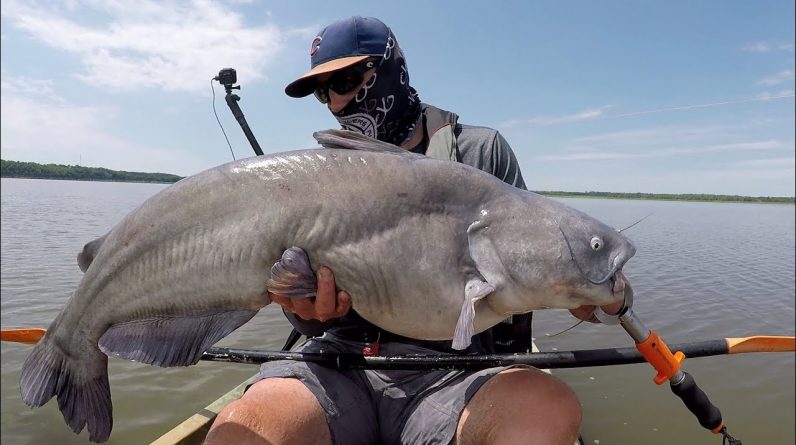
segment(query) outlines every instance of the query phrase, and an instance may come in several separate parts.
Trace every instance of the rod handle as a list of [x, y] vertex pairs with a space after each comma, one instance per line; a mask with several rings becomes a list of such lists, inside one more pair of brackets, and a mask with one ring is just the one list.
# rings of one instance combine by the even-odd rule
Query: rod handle
[[684, 371], [681, 371], [684, 377], [679, 383], [670, 382], [670, 387], [673, 393], [679, 397], [685, 405], [697, 418], [701, 426], [717, 434], [720, 433], [723, 426], [723, 421], [719, 409], [712, 404], [705, 393], [699, 388], [691, 375]]
[[657, 375], [652, 380], [659, 385], [672, 377], [679, 371], [681, 363], [684, 359], [686, 355], [679, 351], [673, 354], [665, 342], [653, 331], [647, 331], [650, 333], [645, 340], [636, 344], [636, 347], [648, 363], [657, 371]]

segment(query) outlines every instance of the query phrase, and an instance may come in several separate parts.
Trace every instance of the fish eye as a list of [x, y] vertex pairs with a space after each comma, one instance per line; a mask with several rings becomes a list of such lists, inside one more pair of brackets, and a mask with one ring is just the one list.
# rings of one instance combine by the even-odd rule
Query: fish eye
[[600, 237], [595, 236], [591, 239], [590, 244], [591, 248], [595, 251], [599, 251], [602, 247], [603, 243]]

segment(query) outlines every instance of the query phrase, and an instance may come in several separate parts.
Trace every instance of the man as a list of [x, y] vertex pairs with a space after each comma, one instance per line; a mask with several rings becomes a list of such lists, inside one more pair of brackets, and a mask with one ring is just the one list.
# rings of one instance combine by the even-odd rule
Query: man
[[[208, 434], [206, 444], [520, 444], [573, 444], [578, 436], [582, 409], [572, 390], [555, 378], [531, 367], [503, 367], [477, 371], [339, 371], [301, 362], [284, 361], [263, 364], [259, 378], [240, 399], [222, 410]], [[512, 185], [526, 189], [514, 153], [501, 135], [493, 129], [458, 124], [458, 115], [422, 103], [410, 83], [403, 54], [390, 28], [375, 18], [352, 17], [332, 23], [318, 34], [311, 43], [311, 70], [286, 87], [286, 93], [294, 98], [313, 94], [328, 107], [341, 126], [428, 156], [465, 163], [490, 173]], [[383, 331], [357, 315], [345, 290], [336, 290], [332, 271], [319, 266], [317, 298], [293, 300], [279, 295], [268, 295], [279, 304], [298, 331], [312, 337], [300, 349], [312, 353], [320, 350], [372, 354], [427, 354], [454, 353], [449, 342], [411, 340]], [[468, 352], [527, 352], [530, 348], [530, 314], [516, 317], [474, 337]], [[589, 308], [573, 314], [582, 318], [590, 317]]]

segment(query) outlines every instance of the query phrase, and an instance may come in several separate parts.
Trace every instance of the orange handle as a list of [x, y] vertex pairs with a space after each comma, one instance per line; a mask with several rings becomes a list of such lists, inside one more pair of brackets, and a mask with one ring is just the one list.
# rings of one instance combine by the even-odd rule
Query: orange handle
[[652, 380], [659, 385], [673, 376], [679, 370], [681, 362], [684, 360], [685, 356], [682, 352], [677, 352], [673, 355], [669, 348], [663, 340], [654, 331], [650, 331], [649, 336], [643, 342], [635, 344], [637, 348], [642, 355], [653, 367], [657, 371], [657, 375]]

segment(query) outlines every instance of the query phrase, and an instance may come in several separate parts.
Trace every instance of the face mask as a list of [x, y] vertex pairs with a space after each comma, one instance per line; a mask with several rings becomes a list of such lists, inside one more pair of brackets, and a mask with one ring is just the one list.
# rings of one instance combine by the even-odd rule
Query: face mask
[[354, 131], [376, 139], [398, 145], [404, 142], [413, 132], [420, 113], [420, 101], [416, 91], [409, 84], [409, 78], [404, 56], [392, 33], [389, 33], [384, 56], [373, 75], [350, 102], [340, 111], [333, 114], [343, 129]]

